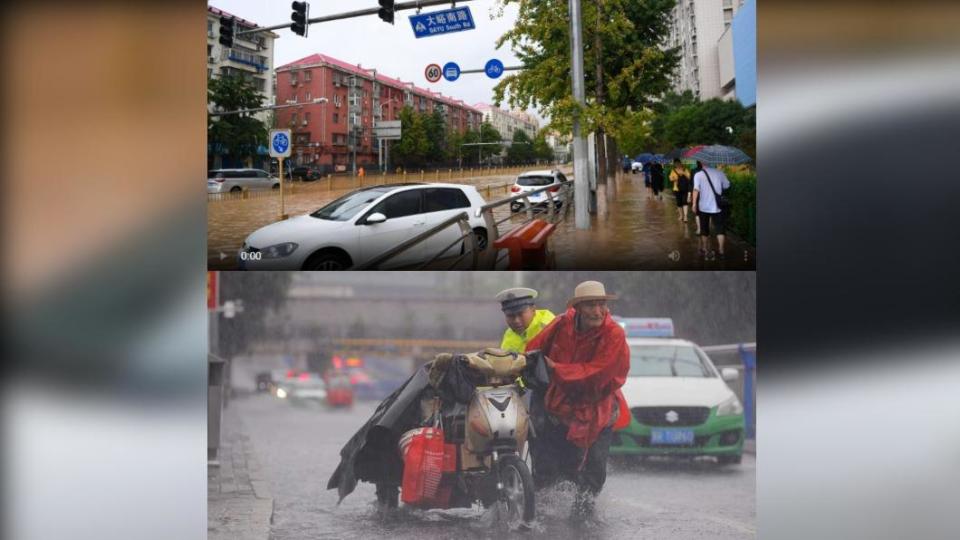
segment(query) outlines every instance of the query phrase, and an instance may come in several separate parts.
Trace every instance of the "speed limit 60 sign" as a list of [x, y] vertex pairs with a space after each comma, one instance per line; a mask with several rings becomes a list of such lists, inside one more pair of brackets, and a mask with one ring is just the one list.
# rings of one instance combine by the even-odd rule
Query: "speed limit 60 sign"
[[438, 82], [441, 78], [442, 74], [441, 67], [437, 64], [431, 64], [426, 67], [425, 72], [425, 77], [430, 83], [434, 83]]

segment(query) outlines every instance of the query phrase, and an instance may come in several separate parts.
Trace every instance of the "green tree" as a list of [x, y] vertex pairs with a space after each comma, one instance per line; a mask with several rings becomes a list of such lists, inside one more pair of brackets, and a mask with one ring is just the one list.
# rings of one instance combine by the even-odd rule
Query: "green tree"
[[426, 161], [433, 163], [443, 161], [448, 154], [448, 148], [449, 142], [446, 123], [442, 115], [438, 110], [434, 110], [433, 112], [424, 116], [425, 129], [429, 145], [429, 149], [426, 155]]
[[411, 107], [407, 106], [400, 111], [399, 115], [401, 122], [401, 139], [391, 146], [392, 160], [405, 168], [422, 166], [431, 149], [427, 128], [423, 115], [417, 113]]
[[[253, 116], [240, 114], [217, 116], [208, 115], [208, 141], [213, 152], [234, 160], [241, 160], [248, 157], [255, 158], [259, 146], [267, 144], [267, 129], [263, 122]], [[263, 97], [247, 80], [238, 76], [221, 76], [208, 80], [208, 103], [223, 111], [230, 111], [261, 107]]]
[[553, 150], [546, 141], [546, 134], [542, 129], [533, 140], [533, 152], [534, 158], [540, 161], [553, 162], [554, 158]]
[[669, 114], [664, 122], [663, 133], [664, 141], [673, 146], [686, 146], [698, 144], [711, 144], [734, 145], [736, 140], [735, 134], [751, 129], [755, 129], [755, 125], [750, 125], [750, 115], [740, 102], [715, 98], [703, 102], [683, 106]]
[[[480, 132], [480, 142], [487, 143], [499, 143], [503, 140], [501, 135], [497, 129], [487, 122], [482, 122]], [[480, 155], [482, 156], [482, 160], [486, 161], [491, 156], [500, 155], [503, 149], [501, 145], [489, 144], [481, 146]]]
[[649, 110], [645, 109], [637, 111], [629, 111], [619, 118], [611, 129], [616, 131], [619, 135], [617, 139], [621, 153], [631, 156], [647, 151], [653, 146], [654, 142], [651, 120], [655, 115]]
[[[600, 135], [607, 131], [617, 138], [623, 125], [618, 119], [630, 110], [640, 110], [650, 105], [670, 87], [670, 77], [679, 59], [677, 50], [663, 47], [664, 40], [669, 33], [669, 14], [676, 0], [648, 0], [642, 3], [631, 0], [596, 0], [584, 3], [582, 17], [586, 103], [581, 112], [585, 131], [593, 131]], [[538, 107], [542, 115], [551, 118], [550, 126], [561, 132], [570, 132], [573, 113], [580, 108], [573, 100], [570, 73], [569, 20], [567, 2], [563, 0], [500, 0], [500, 9], [515, 3], [520, 10], [515, 26], [497, 41], [498, 48], [507, 42], [526, 68], [504, 78], [495, 88], [494, 101], [498, 104], [505, 99], [515, 108]], [[599, 145], [599, 163], [605, 164], [605, 150]], [[601, 170], [601, 179], [607, 175]]]
[[523, 130], [515, 130], [512, 143], [507, 150], [507, 162], [510, 164], [523, 164], [532, 162], [534, 159], [534, 153], [533, 142]]

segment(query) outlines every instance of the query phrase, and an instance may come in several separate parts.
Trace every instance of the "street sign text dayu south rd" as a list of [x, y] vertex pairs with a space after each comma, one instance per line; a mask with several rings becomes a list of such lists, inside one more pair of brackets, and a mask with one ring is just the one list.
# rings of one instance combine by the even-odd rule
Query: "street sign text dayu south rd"
[[416, 38], [427, 37], [449, 33], [476, 29], [469, 7], [465, 6], [446, 10], [408, 16]]

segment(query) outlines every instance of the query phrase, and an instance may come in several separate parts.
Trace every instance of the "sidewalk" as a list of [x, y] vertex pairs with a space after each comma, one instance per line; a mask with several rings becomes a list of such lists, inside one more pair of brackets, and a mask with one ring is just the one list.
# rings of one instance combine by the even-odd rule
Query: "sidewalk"
[[[664, 192], [662, 200], [649, 199], [642, 175], [627, 173], [609, 184], [614, 194], [605, 216], [590, 215], [591, 230], [577, 230], [573, 210], [566, 220], [560, 223], [550, 241], [550, 249], [554, 252], [557, 270], [755, 270], [755, 248], [731, 233], [726, 236], [727, 259], [723, 260], [707, 260], [698, 254], [698, 238], [692, 214], [688, 223], [684, 224], [677, 219], [674, 195], [670, 188]], [[714, 236], [710, 244], [717, 245]]]
[[273, 499], [268, 484], [254, 455], [249, 439], [244, 432], [244, 427], [234, 408], [228, 408], [223, 411], [221, 430], [221, 444], [219, 452], [219, 467], [208, 465], [208, 540], [265, 540], [269, 537], [273, 511]]

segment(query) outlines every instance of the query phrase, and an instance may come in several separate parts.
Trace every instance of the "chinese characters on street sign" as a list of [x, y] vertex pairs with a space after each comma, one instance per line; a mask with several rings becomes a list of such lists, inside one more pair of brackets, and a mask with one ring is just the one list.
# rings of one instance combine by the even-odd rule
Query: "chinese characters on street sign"
[[469, 7], [465, 6], [436, 12], [408, 16], [416, 38], [427, 37], [449, 33], [476, 29]]

